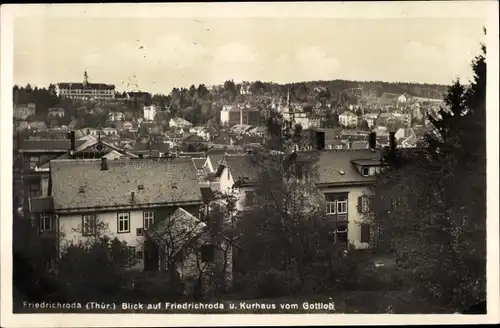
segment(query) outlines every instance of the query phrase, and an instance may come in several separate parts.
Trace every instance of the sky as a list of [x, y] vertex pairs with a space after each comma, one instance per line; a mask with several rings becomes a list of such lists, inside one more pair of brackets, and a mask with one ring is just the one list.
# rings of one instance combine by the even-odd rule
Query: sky
[[368, 80], [450, 84], [457, 76], [465, 80], [471, 77], [470, 61], [480, 52], [480, 43], [484, 41], [483, 28], [485, 22], [478, 18], [395, 18], [389, 19], [298, 17], [182, 17], [178, 18], [144, 17], [129, 18], [115, 17], [17, 17], [14, 21], [14, 84], [46, 86], [50, 83], [83, 81], [83, 72], [87, 70], [90, 82], [115, 84], [118, 90], [141, 90], [156, 93], [168, 93], [174, 87], [188, 87], [192, 84], [214, 85], [232, 79], [236, 82], [257, 80], [283, 83], [303, 81], [340, 79], [368, 81]]

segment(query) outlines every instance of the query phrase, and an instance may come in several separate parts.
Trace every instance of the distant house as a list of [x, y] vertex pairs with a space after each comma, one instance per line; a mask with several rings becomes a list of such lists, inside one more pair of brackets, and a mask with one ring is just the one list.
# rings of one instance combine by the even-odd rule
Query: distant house
[[255, 126], [260, 124], [260, 113], [258, 109], [251, 108], [246, 106], [232, 105], [234, 106], [223, 106], [223, 107], [220, 113], [220, 119], [221, 125], [231, 127], [235, 125], [242, 124]]
[[358, 124], [358, 119], [357, 115], [350, 111], [346, 111], [339, 115], [339, 122], [342, 126], [347, 127], [356, 127]]
[[147, 92], [127, 92], [126, 95], [126, 99], [129, 100], [139, 100], [141, 101], [146, 102], [151, 99], [151, 94]]
[[110, 112], [108, 115], [108, 120], [114, 122], [119, 121], [123, 121], [124, 119], [124, 113], [122, 112]]
[[169, 122], [169, 126], [175, 128], [190, 128], [193, 124], [182, 118], [179, 117], [175, 118], [171, 118]]
[[364, 119], [367, 123], [369, 128], [371, 128], [376, 124], [378, 116], [380, 115], [372, 113], [368, 113], [362, 116], [363, 121]]
[[38, 121], [30, 122], [25, 121], [21, 121], [18, 126], [17, 129], [20, 131], [27, 130], [32, 132], [35, 131], [47, 131], [48, 129], [45, 123], [45, 122]]
[[124, 122], [122, 125], [122, 129], [125, 130], [129, 130], [133, 128], [133, 126], [134, 128], [133, 123], [129, 122]]
[[266, 136], [267, 132], [267, 127], [265, 126], [260, 125], [258, 126], [253, 128], [248, 131], [249, 134], [252, 135], [263, 137]]
[[27, 103], [29, 104], [14, 105], [14, 108], [13, 115], [15, 119], [24, 120], [25, 120], [29, 117], [34, 116], [36, 112], [36, 104], [34, 103]]
[[394, 115], [396, 122], [398, 122], [402, 124], [407, 127], [411, 127], [412, 122], [411, 119], [411, 114], [407, 114], [395, 113], [392, 115]]
[[59, 117], [61, 118], [65, 116], [65, 110], [62, 108], [49, 108], [48, 111], [48, 116], [51, 117]]
[[381, 113], [378, 118], [377, 120], [377, 124], [380, 125], [385, 126], [389, 126], [395, 124], [397, 119], [396, 120], [396, 116], [392, 113]]
[[189, 132], [196, 135], [206, 141], [210, 140], [210, 137], [211, 135], [209, 131], [206, 127], [200, 126], [196, 126], [198, 127], [193, 127], [189, 129]]
[[157, 107], [154, 105], [150, 105], [152, 106], [144, 106], [143, 111], [144, 120], [151, 121], [153, 121], [154, 120], [157, 113]]
[[[216, 175], [219, 180], [219, 189], [223, 194], [236, 193], [239, 199], [236, 205], [239, 210], [245, 210], [252, 206], [253, 206], [254, 194], [258, 177], [258, 170], [254, 165], [250, 156], [246, 155], [225, 155], [222, 161], [218, 166]], [[232, 188], [236, 186], [238, 188]]]
[[204, 147], [207, 145], [206, 141], [202, 138], [196, 135], [188, 135], [183, 137], [182, 142], [183, 147], [184, 147], [189, 151], [190, 151], [189, 148], [192, 147], [198, 148], [200, 147]]
[[106, 127], [101, 130], [104, 135], [109, 136], [118, 135], [118, 133], [117, 129], [108, 127]]

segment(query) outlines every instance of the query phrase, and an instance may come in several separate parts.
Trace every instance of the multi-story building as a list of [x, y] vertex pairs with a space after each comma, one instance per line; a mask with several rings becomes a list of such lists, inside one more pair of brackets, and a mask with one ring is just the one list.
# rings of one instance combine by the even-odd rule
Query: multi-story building
[[358, 123], [358, 119], [357, 115], [350, 111], [346, 111], [339, 115], [339, 124], [345, 127], [357, 127]]
[[[333, 241], [343, 244], [351, 244], [357, 249], [371, 248], [375, 230], [364, 220], [364, 213], [368, 211], [369, 201], [367, 195], [370, 186], [374, 181], [376, 175], [384, 165], [381, 154], [376, 148], [375, 138], [371, 137], [371, 147], [358, 150], [326, 150], [298, 152], [295, 160], [302, 169], [299, 179], [313, 179], [316, 186], [324, 196], [325, 210], [325, 217], [335, 223], [332, 231]], [[226, 156], [219, 165], [217, 172], [220, 184], [220, 192], [235, 193], [239, 199], [238, 206], [240, 210], [253, 204], [258, 171], [248, 155], [241, 155], [237, 156]], [[318, 174], [303, 174], [307, 172], [316, 172]], [[312, 170], [312, 166], [316, 166], [316, 170]]]
[[151, 105], [149, 106], [144, 106], [143, 110], [143, 114], [144, 120], [151, 121], [152, 121], [155, 119], [157, 112], [157, 108], [155, 105]]
[[374, 113], [368, 113], [362, 116], [363, 121], [364, 119], [367, 123], [369, 128], [371, 128], [376, 124], [377, 120], [377, 119], [379, 115]]
[[171, 118], [169, 122], [169, 127], [174, 128], [189, 128], [193, 126], [194, 125], [190, 122], [182, 118], [178, 117], [174, 118]]
[[22, 195], [21, 202], [25, 211], [30, 211], [29, 203], [33, 198], [47, 196], [49, 193], [49, 179], [50, 161], [58, 159], [95, 158], [105, 157], [109, 159], [119, 158], [124, 156], [133, 158], [138, 157], [125, 151], [89, 134], [77, 140], [74, 132], [70, 132], [69, 139], [45, 140], [21, 140], [18, 149], [20, 164], [19, 180], [22, 181]]
[[230, 127], [241, 124], [256, 126], [260, 124], [261, 119], [259, 110], [244, 106], [224, 106], [220, 113], [220, 120], [222, 125]]
[[72, 99], [85, 100], [89, 100], [93, 99], [100, 100], [111, 100], [115, 98], [115, 85], [98, 83], [89, 83], [88, 78], [87, 71], [84, 74], [84, 81], [81, 83], [69, 83], [65, 82], [56, 84], [56, 92], [58, 96]]
[[[38, 200], [38, 207], [33, 216], [40, 231], [48, 233], [57, 232], [57, 255], [62, 256], [68, 245], [78, 243], [99, 234], [125, 242], [129, 249], [130, 260], [129, 267], [149, 271], [161, 271], [174, 270], [178, 272], [181, 279], [197, 277], [199, 268], [195, 265], [200, 258], [204, 265], [218, 262], [220, 256], [228, 256], [226, 278], [231, 276], [231, 252], [224, 254], [218, 250], [208, 235], [207, 226], [203, 221], [207, 204], [203, 198], [195, 167], [191, 159], [171, 158], [154, 158], [109, 160], [103, 158], [88, 160], [55, 160], [50, 162], [50, 196], [46, 197], [43, 204]], [[187, 245], [196, 239], [199, 243], [199, 250], [193, 250]], [[169, 267], [173, 256], [175, 256], [175, 267]]]
[[34, 103], [27, 103], [29, 104], [15, 105], [14, 104], [14, 108], [13, 115], [15, 119], [24, 120], [25, 120], [29, 117], [34, 116], [36, 112], [36, 104]]
[[108, 116], [108, 120], [112, 122], [123, 121], [124, 119], [124, 113], [122, 112], [109, 112]]
[[62, 108], [49, 108], [48, 111], [48, 116], [51, 117], [59, 117], [61, 118], [65, 116], [65, 110]]

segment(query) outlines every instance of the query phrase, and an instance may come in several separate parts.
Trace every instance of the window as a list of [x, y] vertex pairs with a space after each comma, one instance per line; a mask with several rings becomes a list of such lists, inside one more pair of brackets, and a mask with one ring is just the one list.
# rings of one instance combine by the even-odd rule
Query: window
[[202, 262], [212, 262], [214, 261], [215, 253], [215, 246], [213, 245], [203, 245], [201, 248], [201, 258]]
[[83, 215], [82, 218], [82, 235], [85, 236], [90, 236], [95, 234], [96, 226], [96, 219], [95, 215]]
[[336, 201], [335, 194], [327, 194], [325, 195], [326, 201], [326, 213], [329, 214], [336, 214]]
[[369, 176], [370, 174], [370, 169], [367, 167], [362, 167], [361, 171], [363, 176]]
[[118, 213], [117, 218], [118, 216], [118, 227], [117, 232], [120, 233], [129, 233], [130, 231], [130, 214], [128, 213]]
[[362, 224], [361, 227], [361, 242], [364, 243], [369, 243], [370, 241], [370, 225], [368, 224]]
[[144, 230], [146, 230], [150, 228], [150, 227], [154, 225], [154, 212], [152, 211], [147, 211], [143, 213], [143, 224]]
[[36, 170], [34, 169], [40, 165], [40, 156], [30, 156], [29, 159], [29, 166], [30, 170]]
[[229, 181], [230, 177], [230, 174], [229, 169], [226, 168], [227, 172], [227, 178]]
[[51, 213], [40, 213], [39, 218], [39, 229], [41, 232], [45, 231], [49, 231], [53, 229], [52, 222], [52, 218], [50, 214]]
[[337, 199], [337, 213], [340, 214], [346, 214], [347, 212], [347, 207], [348, 203], [347, 196], [342, 196]]
[[255, 195], [253, 191], [245, 191], [245, 203], [247, 206], [251, 206], [254, 205], [254, 201]]

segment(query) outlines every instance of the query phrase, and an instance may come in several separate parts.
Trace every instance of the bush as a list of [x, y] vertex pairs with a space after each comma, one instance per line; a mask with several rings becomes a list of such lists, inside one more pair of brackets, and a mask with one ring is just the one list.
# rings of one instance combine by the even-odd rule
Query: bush
[[233, 292], [241, 293], [246, 296], [254, 298], [275, 298], [290, 295], [300, 290], [300, 281], [290, 273], [278, 270], [270, 270], [266, 271], [251, 272], [235, 277], [233, 285]]
[[133, 287], [127, 290], [127, 297], [136, 300], [159, 301], [174, 301], [179, 300], [183, 297], [184, 289], [184, 284], [179, 281], [171, 283], [168, 272], [139, 272], [132, 277]]

